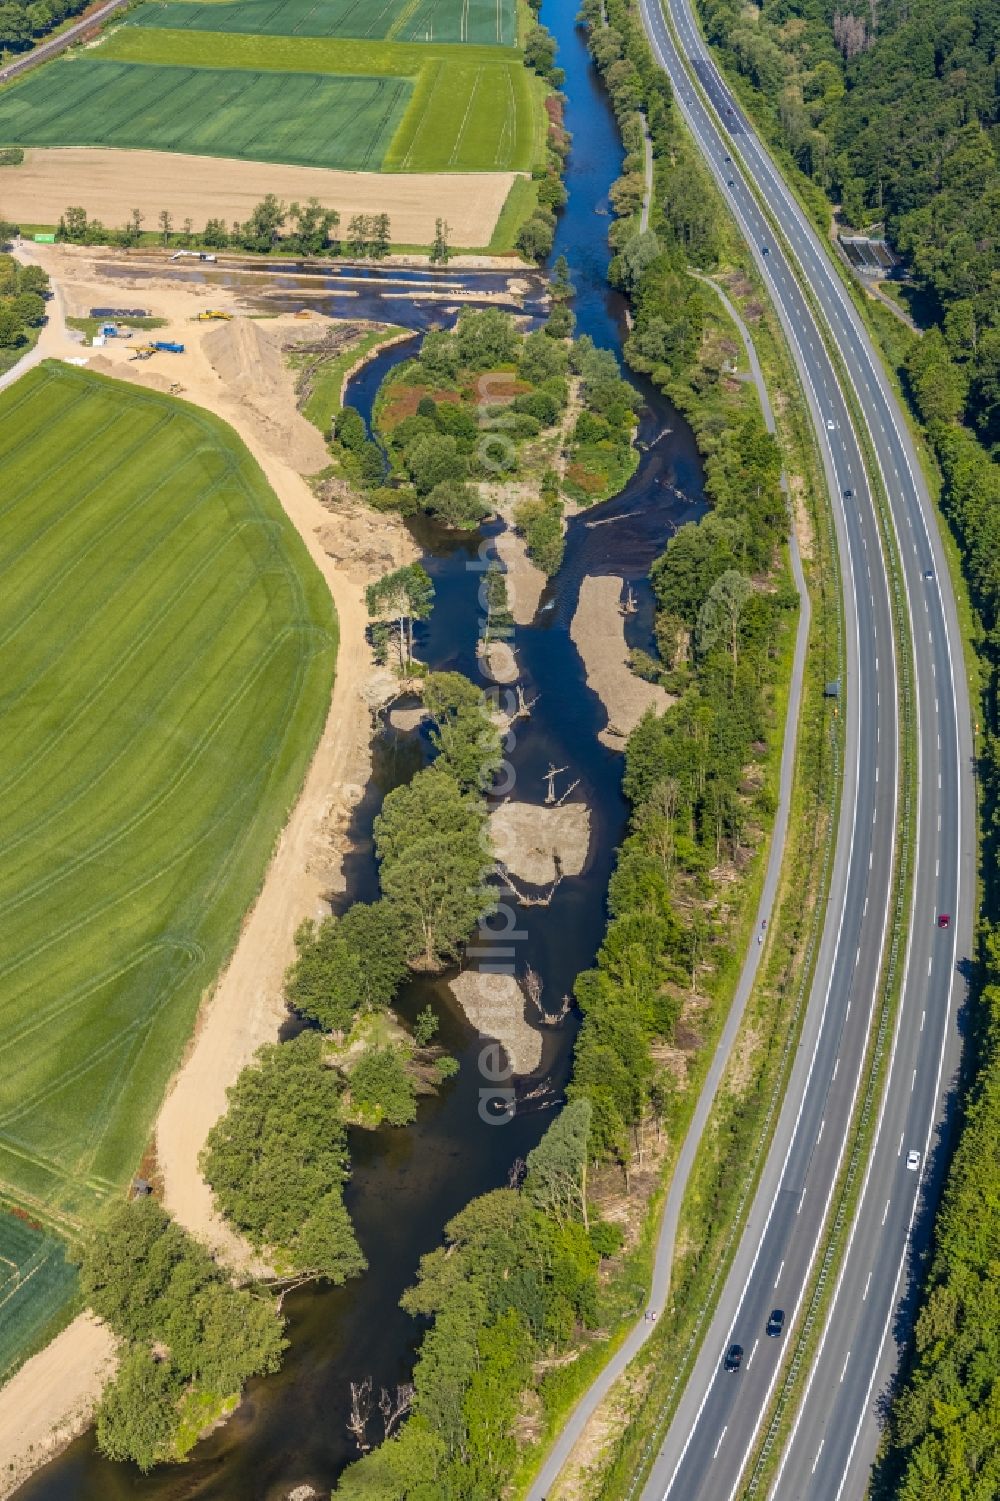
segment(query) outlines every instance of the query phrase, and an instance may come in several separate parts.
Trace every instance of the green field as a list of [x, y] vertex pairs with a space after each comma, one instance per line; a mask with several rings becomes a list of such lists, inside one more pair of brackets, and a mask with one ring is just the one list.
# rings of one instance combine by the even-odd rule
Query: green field
[[0, 1209], [0, 1385], [4, 1382], [17, 1366], [55, 1331], [61, 1316], [74, 1300], [77, 1281], [75, 1269], [66, 1259], [65, 1249], [61, 1242]]
[[290, 35], [446, 43], [466, 43], [514, 46], [517, 38], [516, 0], [213, 0], [207, 4], [192, 0], [151, 0], [131, 15], [129, 24], [153, 28], [186, 29], [266, 35]]
[[[477, 47], [436, 47], [383, 43], [160, 30], [122, 27], [102, 45], [98, 57], [138, 63], [197, 66], [209, 58], [226, 69], [362, 75], [396, 80], [402, 75], [415, 82], [415, 88], [382, 163], [382, 171], [530, 170], [544, 155], [545, 122], [539, 80], [528, 72], [515, 52]], [[0, 93], [0, 139], [5, 138], [3, 97]], [[75, 121], [67, 117], [66, 129], [75, 128]]]
[[230, 951], [302, 778], [326, 714], [335, 654], [335, 624], [327, 590], [249, 453], [225, 424], [174, 399], [47, 362], [0, 396], [0, 456], [5, 554], [0, 609], [4, 670], [0, 699], [0, 815], [5, 845], [0, 894], [4, 938], [0, 978], [0, 1190], [47, 1225], [72, 1229], [133, 1174], [199, 1006]]
[[89, 57], [55, 62], [0, 94], [0, 139], [27, 146], [96, 146], [155, 150], [350, 170], [378, 170], [409, 102], [413, 85], [405, 78], [342, 77], [334, 79], [316, 73], [280, 73], [205, 67], [153, 66]]

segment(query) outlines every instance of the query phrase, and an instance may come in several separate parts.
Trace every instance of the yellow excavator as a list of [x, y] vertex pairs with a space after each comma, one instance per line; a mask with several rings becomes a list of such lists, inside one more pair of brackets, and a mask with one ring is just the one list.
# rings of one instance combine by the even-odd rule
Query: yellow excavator
[[133, 346], [130, 355], [130, 360], [147, 360], [157, 352], [156, 346], [152, 344]]
[[203, 321], [218, 320], [231, 321], [233, 314], [223, 310], [212, 309], [200, 311], [197, 315], [197, 321]]

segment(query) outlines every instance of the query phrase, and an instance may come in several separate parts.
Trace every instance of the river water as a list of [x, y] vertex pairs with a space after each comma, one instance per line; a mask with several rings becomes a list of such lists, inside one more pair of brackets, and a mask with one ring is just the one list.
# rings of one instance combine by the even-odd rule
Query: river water
[[[421, 1102], [417, 1123], [403, 1130], [352, 1133], [353, 1179], [346, 1199], [371, 1268], [365, 1277], [342, 1289], [307, 1289], [286, 1300], [290, 1344], [281, 1373], [251, 1384], [234, 1418], [198, 1446], [186, 1465], [161, 1468], [149, 1476], [102, 1459], [87, 1433], [21, 1488], [18, 1501], [278, 1501], [302, 1483], [325, 1495], [356, 1450], [346, 1428], [350, 1381], [372, 1376], [375, 1390], [407, 1379], [422, 1328], [398, 1307], [399, 1294], [414, 1280], [420, 1255], [439, 1244], [443, 1225], [473, 1197], [505, 1183], [515, 1159], [525, 1156], [550, 1122], [566, 1079], [576, 1022], [543, 1030], [543, 1067], [500, 1126], [481, 1119], [481, 1042], [452, 1001], [444, 978], [414, 980], [403, 989], [399, 1010], [411, 1018], [430, 1001], [441, 1018], [440, 1042], [461, 1061], [461, 1072], [437, 1097]], [[569, 630], [581, 579], [588, 574], [615, 572], [633, 582], [642, 608], [629, 624], [638, 642], [650, 619], [647, 571], [676, 525], [702, 512], [702, 472], [692, 434], [681, 416], [652, 388], [637, 381], [646, 404], [640, 420], [641, 463], [623, 494], [570, 522], [565, 562], [531, 628], [519, 628], [515, 640], [524, 688], [537, 702], [511, 756], [518, 798], [540, 803], [548, 764], [567, 768], [560, 788], [579, 778], [574, 797], [586, 800], [593, 815], [591, 854], [583, 875], [562, 882], [550, 907], [526, 907], [519, 912], [518, 968], [530, 963], [543, 979], [545, 1003], [554, 1010], [580, 970], [592, 963], [603, 927], [605, 891], [627, 813], [620, 791], [622, 758], [597, 742], [607, 716], [586, 682]], [[577, 0], [544, 0], [542, 18], [558, 39], [573, 147], [567, 170], [568, 204], [560, 219], [556, 247], [570, 262], [578, 331], [617, 351], [624, 333], [624, 302], [607, 287], [608, 192], [623, 158], [614, 118], [574, 21]], [[417, 634], [417, 655], [436, 669], [456, 669], [478, 678], [475, 648], [479, 627], [477, 555], [483, 535], [452, 534], [422, 523], [417, 534], [437, 590], [433, 615]], [[352, 897], [370, 895], [375, 881], [369, 842], [371, 821], [386, 791], [409, 776], [427, 753], [418, 735], [377, 740], [372, 782], [353, 822], [357, 845], [347, 870]], [[289, 290], [289, 301], [346, 317], [377, 316], [422, 330], [454, 315], [446, 303], [413, 304], [373, 273], [370, 290], [339, 307], [332, 283], [314, 295]], [[386, 351], [353, 381], [349, 399], [367, 417], [381, 378], [414, 348], [404, 345]]]

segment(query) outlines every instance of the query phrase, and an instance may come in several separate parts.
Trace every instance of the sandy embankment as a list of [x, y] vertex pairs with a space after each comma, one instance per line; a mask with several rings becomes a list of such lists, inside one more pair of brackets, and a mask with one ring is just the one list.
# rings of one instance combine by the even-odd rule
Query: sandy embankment
[[99, 1394], [115, 1363], [115, 1341], [108, 1327], [89, 1314], [80, 1315], [39, 1353], [32, 1357], [0, 1392], [0, 1498], [7, 1497], [38, 1467], [89, 1426]]
[[516, 625], [530, 625], [534, 619], [547, 581], [546, 574], [529, 558], [525, 540], [509, 525], [506, 530], [495, 537], [496, 551], [505, 569], [509, 608]]
[[542, 1056], [542, 1035], [525, 1020], [525, 998], [513, 975], [464, 970], [449, 984], [469, 1021], [482, 1036], [492, 1038], [501, 1044], [510, 1062], [513, 1073], [518, 1076], [528, 1075], [538, 1069]]
[[591, 817], [589, 808], [582, 802], [570, 802], [559, 807], [507, 801], [493, 810], [490, 817], [491, 840], [498, 859], [512, 875], [533, 885], [545, 886], [554, 881], [560, 872], [565, 876], [577, 876], [585, 869], [590, 849]]
[[631, 672], [625, 636], [625, 619], [620, 607], [623, 578], [612, 575], [584, 577], [570, 633], [583, 661], [588, 685], [599, 697], [608, 714], [608, 726], [598, 736], [605, 745], [622, 749], [624, 740], [650, 707], [660, 713], [675, 700], [661, 686], [644, 681]]
[[126, 223], [135, 207], [143, 213], [148, 227], [155, 228], [161, 210], [169, 211], [178, 229], [187, 217], [199, 231], [211, 216], [243, 222], [268, 191], [289, 202], [315, 196], [324, 207], [338, 210], [343, 226], [355, 214], [387, 212], [391, 215], [393, 239], [398, 243], [429, 244], [433, 239], [437, 217], [449, 222], [452, 244], [470, 246], [487, 246], [517, 173], [403, 174], [358, 173], [184, 154], [82, 147], [27, 148], [21, 166], [3, 170], [0, 215], [15, 222], [54, 225], [70, 204], [82, 205], [89, 215], [112, 227]]
[[[220, 302], [217, 289], [162, 285], [143, 287], [143, 304], [168, 322], [161, 335], [185, 343], [186, 354], [130, 363], [128, 343], [114, 341], [88, 359], [92, 368], [154, 388], [170, 390], [214, 412], [234, 427], [260, 465], [332, 591], [339, 618], [340, 646], [330, 712], [302, 791], [280, 839], [256, 903], [248, 915], [229, 965], [203, 1004], [193, 1038], [172, 1085], [156, 1127], [156, 1151], [166, 1205], [179, 1221], [236, 1267], [253, 1262], [251, 1249], [214, 1213], [211, 1195], [198, 1170], [198, 1156], [209, 1130], [226, 1106], [225, 1092], [262, 1043], [274, 1040], [286, 1013], [281, 997], [282, 976], [293, 955], [293, 933], [304, 916], [324, 913], [323, 896], [340, 884], [348, 818], [369, 772], [371, 658], [365, 639], [364, 585], [374, 574], [414, 556], [409, 535], [389, 518], [348, 516], [344, 526], [331, 527], [331, 515], [288, 461], [290, 454], [313, 461], [312, 430], [296, 409], [291, 374], [273, 360], [268, 339], [295, 327], [292, 319], [220, 326], [190, 321], [207, 298]], [[0, 1453], [20, 1479], [86, 1425], [114, 1359], [108, 1332], [83, 1315], [0, 1391]], [[57, 279], [70, 272], [52, 306], [52, 321], [110, 300], [108, 282], [88, 275], [88, 257], [55, 247], [37, 247], [31, 253]], [[82, 360], [89, 352], [62, 337], [67, 355]], [[336, 564], [324, 543], [335, 530], [341, 562]], [[0, 1496], [9, 1493], [6, 1469], [0, 1477]], [[349, 552], [352, 537], [362, 556]]]

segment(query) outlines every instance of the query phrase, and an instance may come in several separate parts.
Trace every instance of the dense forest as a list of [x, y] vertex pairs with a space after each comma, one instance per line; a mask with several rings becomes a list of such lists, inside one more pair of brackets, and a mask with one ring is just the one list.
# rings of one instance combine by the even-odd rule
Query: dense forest
[[[895, 340], [891, 351], [907, 395], [923, 423], [941, 473], [941, 504], [959, 544], [977, 622], [973, 644], [980, 656], [983, 690], [978, 765], [983, 793], [983, 867], [986, 914], [996, 913], [1000, 786], [1000, 472], [995, 461], [1000, 431], [1000, 179], [997, 160], [997, 50], [1000, 10], [987, 0], [767, 0], [758, 11], [728, 0], [699, 0], [705, 30], [732, 70], [741, 75], [753, 115], [856, 228], [882, 224], [914, 283], [925, 333]], [[969, 1055], [974, 1074], [966, 1099], [963, 1128], [935, 1224], [933, 1250], [910, 1363], [893, 1407], [875, 1493], [905, 1501], [985, 1501], [1000, 1494], [1000, 1244], [1000, 946], [993, 924], [983, 920]]]
[[997, 48], [1000, 37], [1000, 9], [988, 0], [766, 0], [759, 10], [731, 0], [699, 0], [706, 35], [753, 88], [753, 111], [789, 149], [798, 165], [843, 211], [846, 222], [858, 228], [881, 222], [923, 294], [924, 317], [941, 330], [956, 407], [988, 446], [1000, 441], [1000, 183], [997, 156]]

